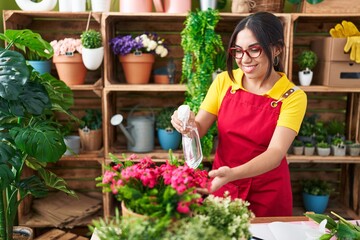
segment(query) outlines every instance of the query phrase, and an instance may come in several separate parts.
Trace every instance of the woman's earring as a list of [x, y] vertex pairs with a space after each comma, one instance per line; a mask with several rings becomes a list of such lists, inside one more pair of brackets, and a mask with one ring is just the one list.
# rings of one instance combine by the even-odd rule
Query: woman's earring
[[273, 63], [274, 66], [277, 66], [279, 63], [279, 56], [275, 56]]

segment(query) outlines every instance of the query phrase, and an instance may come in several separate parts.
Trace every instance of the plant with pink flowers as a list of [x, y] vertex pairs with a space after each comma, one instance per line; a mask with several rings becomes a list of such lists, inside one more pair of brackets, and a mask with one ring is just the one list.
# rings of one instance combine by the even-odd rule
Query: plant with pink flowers
[[[153, 217], [171, 219], [177, 219], [190, 214], [201, 206], [203, 199], [201, 195], [197, 192], [196, 188], [210, 188], [210, 181], [207, 171], [198, 169], [192, 169], [175, 158], [172, 157], [164, 163], [160, 165], [153, 162], [151, 158], [147, 157], [137, 160], [137, 155], [132, 155], [124, 163], [112, 155], [113, 162], [107, 168], [103, 176], [96, 179], [102, 181], [97, 185], [103, 187], [104, 192], [112, 192], [118, 201], [124, 201], [126, 207], [137, 213]], [[140, 161], [135, 164], [134, 161]]]
[[64, 55], [72, 56], [73, 54], [77, 52], [81, 54], [82, 54], [82, 46], [81, 39], [67, 38], [65, 38], [61, 40], [54, 40], [50, 42], [50, 45], [53, 47], [55, 56]]

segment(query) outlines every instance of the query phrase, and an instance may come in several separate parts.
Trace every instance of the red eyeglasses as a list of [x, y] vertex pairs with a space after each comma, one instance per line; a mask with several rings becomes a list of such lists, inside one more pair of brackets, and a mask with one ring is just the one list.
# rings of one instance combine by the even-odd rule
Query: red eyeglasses
[[262, 47], [258, 45], [248, 48], [247, 50], [243, 50], [243, 49], [239, 47], [235, 47], [229, 48], [229, 52], [234, 58], [238, 59], [242, 59], [245, 53], [251, 58], [256, 58], [260, 56], [262, 52]]

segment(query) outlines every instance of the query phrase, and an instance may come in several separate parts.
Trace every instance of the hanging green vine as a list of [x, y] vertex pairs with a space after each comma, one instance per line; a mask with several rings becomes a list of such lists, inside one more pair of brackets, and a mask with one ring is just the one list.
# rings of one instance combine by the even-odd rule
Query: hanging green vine
[[[215, 28], [220, 18], [218, 10], [210, 9], [206, 11], [197, 10], [196, 12], [190, 12], [185, 21], [185, 27], [181, 33], [181, 45], [184, 51], [184, 56], [182, 64], [182, 83], [187, 82], [187, 90], [185, 94], [185, 100], [184, 104], [190, 105], [191, 110], [197, 113], [201, 104], [205, 97], [212, 80], [212, 74], [215, 70], [214, 63], [214, 59], [218, 53], [224, 50], [221, 36], [215, 32]], [[213, 141], [213, 135], [216, 131], [215, 124], [201, 140], [203, 152], [204, 156], [208, 157], [212, 151]]]

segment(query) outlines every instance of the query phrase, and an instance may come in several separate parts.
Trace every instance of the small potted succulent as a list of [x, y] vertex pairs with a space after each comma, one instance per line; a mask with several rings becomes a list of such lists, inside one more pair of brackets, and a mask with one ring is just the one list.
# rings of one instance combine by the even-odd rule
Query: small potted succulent
[[331, 145], [333, 152], [334, 156], [345, 156], [346, 154], [346, 146], [342, 137], [339, 137], [337, 136], [332, 139], [332, 143]]
[[298, 57], [298, 64], [300, 69], [299, 72], [299, 80], [301, 85], [304, 86], [309, 86], [311, 83], [313, 77], [313, 73], [312, 68], [313, 70], [316, 65], [318, 60], [316, 53], [310, 50], [304, 50]]
[[50, 43], [54, 50], [53, 61], [56, 67], [58, 75], [59, 75], [59, 79], [63, 81], [69, 86], [75, 85], [84, 84], [87, 72], [87, 70], [83, 62], [81, 54], [82, 54], [82, 46], [81, 39], [69, 38], [63, 38], [65, 39], [51, 41]]
[[330, 144], [324, 141], [320, 141], [322, 142], [317, 143], [316, 148], [317, 146], [317, 152], [319, 156], [329, 156], [331, 152], [331, 149]]
[[115, 37], [110, 40], [110, 46], [114, 54], [118, 56], [119, 60], [122, 65], [127, 83], [134, 84], [145, 84], [149, 82], [151, 74], [152, 66], [155, 60], [155, 55], [163, 58], [168, 55], [168, 50], [164, 43], [166, 41], [155, 33], [145, 33], [135, 37], [131, 35], [120, 35]]
[[301, 140], [295, 139], [293, 142], [292, 147], [293, 145], [293, 151], [294, 155], [303, 155], [304, 151], [304, 144]]
[[353, 143], [348, 146], [349, 148], [349, 155], [352, 156], [359, 156], [360, 152], [360, 143]]
[[302, 188], [303, 192], [302, 191], [304, 207], [306, 211], [309, 211], [314, 212], [319, 214], [323, 213], [326, 209], [328, 204], [330, 194], [334, 190], [330, 184], [330, 183], [320, 179], [307, 179], [301, 181]]
[[104, 48], [102, 44], [102, 40], [101, 33], [95, 30], [90, 29], [81, 33], [81, 42], [83, 47], [82, 50], [82, 57], [85, 67], [89, 70], [95, 70], [99, 68], [102, 63], [104, 55]]
[[169, 150], [170, 149], [174, 150], [178, 149], [179, 146], [181, 141], [181, 134], [174, 129], [171, 123], [171, 117], [173, 113], [177, 108], [175, 107], [168, 107], [161, 109], [159, 113], [156, 116], [155, 121], [157, 132], [158, 139], [161, 147], [165, 150]]
[[304, 155], [309, 156], [310, 156], [314, 155], [315, 151], [315, 145], [311, 142], [306, 142], [304, 145]]

